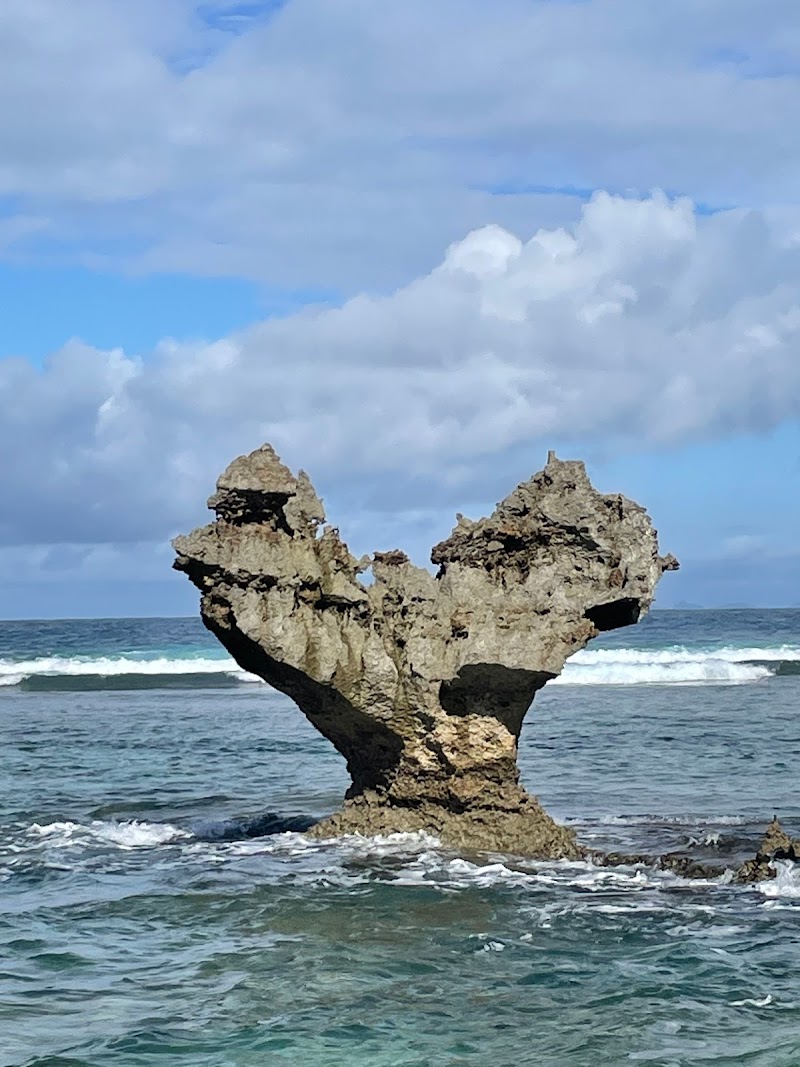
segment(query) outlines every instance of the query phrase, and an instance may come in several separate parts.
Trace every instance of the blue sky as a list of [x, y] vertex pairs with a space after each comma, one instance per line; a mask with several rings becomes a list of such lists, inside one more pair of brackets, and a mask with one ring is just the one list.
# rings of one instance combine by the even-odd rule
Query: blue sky
[[48, 355], [62, 347], [65, 341], [76, 337], [97, 348], [108, 349], [122, 345], [127, 351], [147, 355], [164, 337], [198, 340], [213, 339], [245, 326], [273, 312], [284, 313], [303, 303], [303, 294], [268, 294], [254, 281], [227, 278], [196, 278], [186, 275], [153, 274], [134, 276], [91, 270], [83, 267], [0, 263], [0, 290], [5, 295], [2, 333], [4, 355], [21, 355], [41, 365]]
[[170, 568], [169, 538], [204, 520], [204, 501], [227, 460], [270, 439], [290, 465], [309, 469], [330, 515], [357, 553], [400, 545], [424, 564], [429, 547], [449, 531], [456, 511], [477, 516], [542, 465], [548, 448], [585, 460], [599, 489], [624, 492], [647, 506], [669, 551], [684, 565], [662, 582], [659, 605], [800, 605], [800, 156], [793, 131], [800, 102], [800, 53], [795, 0], [667, 0], [657, 5], [634, 0], [414, 0], [392, 5], [371, 1], [120, 0], [13, 0], [0, 10], [0, 91], [15, 104], [0, 115], [0, 292], [3, 302], [0, 354], [0, 617], [192, 613], [196, 594]]

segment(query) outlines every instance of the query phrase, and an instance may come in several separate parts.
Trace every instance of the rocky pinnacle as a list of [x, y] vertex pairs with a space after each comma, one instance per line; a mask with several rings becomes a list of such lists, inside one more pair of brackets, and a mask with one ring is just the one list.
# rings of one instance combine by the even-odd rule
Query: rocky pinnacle
[[[413, 565], [400, 549], [356, 560], [333, 526], [324, 526], [323, 507], [305, 472], [295, 477], [267, 445], [228, 466], [208, 503], [217, 516], [213, 523], [175, 540], [176, 566], [201, 590], [202, 619], [240, 665], [288, 695], [345, 759], [352, 781], [342, 809], [311, 829], [319, 836], [426, 829], [454, 847], [502, 851], [543, 858], [582, 856], [571, 831], [555, 823], [519, 782], [517, 745], [523, 719], [538, 690], [561, 672], [566, 660], [600, 632], [635, 623], [649, 608], [661, 572], [678, 567], [673, 557], [659, 556], [656, 533], [644, 509], [619, 494], [602, 495], [592, 487], [582, 463], [560, 461], [551, 453], [544, 469], [516, 488], [489, 517], [474, 522], [460, 516], [451, 535], [431, 550], [437, 574]], [[370, 567], [372, 582], [359, 578]]]

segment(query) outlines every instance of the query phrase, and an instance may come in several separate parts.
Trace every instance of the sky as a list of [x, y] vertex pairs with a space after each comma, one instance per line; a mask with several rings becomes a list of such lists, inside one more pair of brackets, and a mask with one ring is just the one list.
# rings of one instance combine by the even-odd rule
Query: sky
[[0, 618], [194, 614], [198, 595], [171, 567], [170, 538], [208, 520], [204, 502], [230, 459], [269, 440], [293, 469], [306, 468], [354, 553], [402, 546], [421, 565], [460, 511], [476, 519], [543, 464], [550, 447], [564, 458], [583, 458], [598, 489], [625, 494], [645, 505], [682, 570], [663, 579], [657, 606], [800, 606], [800, 90], [800, 31], [795, 0], [321, 0], [5, 0], [0, 7], [0, 491]]

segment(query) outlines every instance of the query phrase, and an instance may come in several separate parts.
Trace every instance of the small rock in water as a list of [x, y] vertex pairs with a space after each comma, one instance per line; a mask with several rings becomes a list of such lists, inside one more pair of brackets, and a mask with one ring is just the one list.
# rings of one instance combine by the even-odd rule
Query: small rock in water
[[777, 873], [774, 860], [787, 860], [795, 862], [800, 861], [800, 840], [791, 838], [783, 829], [778, 819], [774, 816], [768, 827], [755, 858], [744, 863], [736, 873], [736, 881], [746, 884], [769, 880], [775, 877]]

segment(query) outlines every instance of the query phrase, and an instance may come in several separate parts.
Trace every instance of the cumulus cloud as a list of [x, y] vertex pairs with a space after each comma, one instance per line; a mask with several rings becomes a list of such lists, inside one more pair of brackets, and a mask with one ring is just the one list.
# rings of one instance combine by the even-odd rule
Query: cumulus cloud
[[525, 0], [413, 0], [390, 4], [363, 0], [293, 0], [236, 5], [222, 0], [5, 0], [0, 13], [0, 93], [15, 104], [0, 113], [0, 193], [16, 215], [47, 220], [46, 233], [29, 234], [28, 247], [41, 247], [42, 237], [77, 256], [147, 269], [234, 273], [285, 285], [378, 289], [403, 283], [468, 228], [492, 221], [517, 230], [534, 215], [542, 226], [575, 219], [572, 189], [667, 187], [713, 205], [797, 203], [798, 160], [793, 133], [800, 95], [796, 0], [776, 0], [765, 9], [746, 0], [669, 0], [654, 6], [631, 0], [550, 3]]
[[491, 494], [502, 489], [492, 471], [514, 453], [527, 474], [538, 467], [547, 444], [558, 439], [584, 449], [601, 440], [606, 447], [668, 445], [739, 432], [765, 430], [800, 414], [800, 249], [786, 246], [758, 214], [733, 212], [709, 218], [698, 216], [689, 201], [656, 194], [644, 200], [597, 194], [572, 229], [544, 229], [522, 238], [495, 225], [476, 230], [450, 247], [437, 267], [387, 297], [359, 296], [334, 309], [310, 310], [210, 343], [189, 345], [166, 341], [145, 358], [70, 342], [39, 369], [19, 359], [0, 361], [0, 453], [14, 458], [0, 469], [1, 542], [129, 542], [161, 538], [202, 518], [202, 503], [220, 469], [233, 455], [270, 439], [292, 465], [306, 466], [325, 491], [373, 508], [445, 507], [474, 493], [479, 482]]

